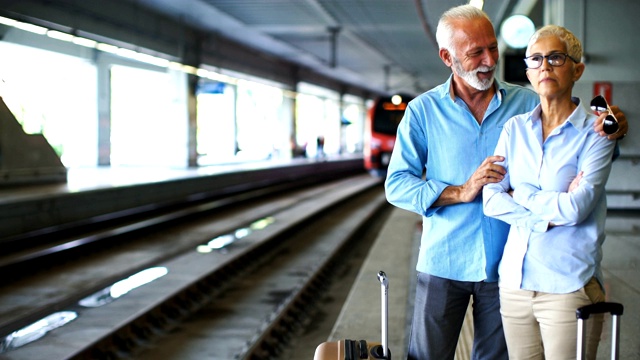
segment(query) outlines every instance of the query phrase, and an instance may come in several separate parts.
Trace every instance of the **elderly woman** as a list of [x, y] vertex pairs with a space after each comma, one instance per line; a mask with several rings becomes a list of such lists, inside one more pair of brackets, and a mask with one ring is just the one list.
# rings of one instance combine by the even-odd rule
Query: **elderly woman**
[[[606, 210], [605, 184], [609, 176], [615, 143], [600, 136], [592, 129], [597, 116], [592, 114], [584, 102], [572, 96], [572, 88], [584, 72], [581, 44], [571, 32], [561, 26], [549, 25], [538, 30], [529, 41], [526, 54], [527, 76], [540, 98], [540, 105], [531, 112], [513, 117], [504, 126], [494, 154], [504, 156], [503, 165], [508, 173], [501, 182], [485, 185], [483, 191], [484, 213], [512, 225], [499, 268], [501, 313], [510, 359], [575, 359], [577, 336], [576, 308], [605, 300], [602, 276], [600, 267]], [[603, 316], [590, 319], [588, 354], [595, 359]]]

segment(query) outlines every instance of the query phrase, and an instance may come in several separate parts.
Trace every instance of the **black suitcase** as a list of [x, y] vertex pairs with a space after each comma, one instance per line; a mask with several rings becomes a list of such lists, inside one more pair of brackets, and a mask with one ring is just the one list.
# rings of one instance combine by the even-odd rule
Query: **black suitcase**
[[601, 302], [598, 303], [582, 307], [576, 310], [576, 316], [578, 320], [577, 356], [576, 359], [585, 359], [586, 341], [585, 321], [588, 320], [591, 314], [610, 313], [612, 316], [612, 332], [611, 355], [611, 359], [619, 360], [620, 317], [623, 313], [623, 305], [618, 303], [608, 302]]
[[387, 322], [388, 318], [388, 280], [386, 275], [382, 270], [378, 274], [378, 279], [381, 284], [381, 293], [382, 309], [381, 313], [382, 323], [382, 343], [376, 342], [369, 342], [365, 340], [354, 340], [346, 339], [330, 342], [325, 342], [317, 346], [314, 356], [314, 360], [346, 360], [369, 359], [382, 359], [391, 360], [391, 355], [388, 346], [388, 326]]

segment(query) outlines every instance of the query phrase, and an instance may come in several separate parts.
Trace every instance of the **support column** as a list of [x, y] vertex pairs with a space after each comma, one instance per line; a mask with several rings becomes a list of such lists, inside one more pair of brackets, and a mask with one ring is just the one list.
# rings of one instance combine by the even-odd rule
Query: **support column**
[[[197, 75], [191, 74], [187, 74], [187, 93], [188, 123], [188, 147], [187, 151], [188, 155], [188, 167], [198, 167], [197, 136], [197, 120], [198, 116], [197, 111], [197, 89], [199, 78]], [[182, 53], [183, 63], [196, 68], [200, 67], [202, 60], [202, 44], [205, 39], [201, 34], [194, 35], [197, 39], [194, 47], [189, 49], [183, 48]]]
[[95, 50], [96, 63], [97, 69], [97, 77], [98, 97], [97, 101], [98, 121], [98, 153], [97, 166], [110, 166], [111, 144], [111, 87], [110, 62], [103, 59], [100, 51]]

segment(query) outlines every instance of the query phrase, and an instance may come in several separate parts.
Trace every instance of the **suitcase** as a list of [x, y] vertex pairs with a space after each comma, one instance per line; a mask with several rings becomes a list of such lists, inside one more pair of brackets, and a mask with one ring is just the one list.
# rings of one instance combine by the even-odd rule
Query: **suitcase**
[[381, 271], [377, 274], [381, 285], [381, 295], [382, 309], [381, 313], [382, 325], [382, 342], [368, 342], [365, 340], [356, 340], [346, 339], [330, 342], [325, 342], [317, 346], [314, 356], [314, 360], [346, 360], [369, 359], [384, 359], [391, 360], [391, 355], [388, 346], [388, 285], [388, 281], [385, 272]]
[[576, 359], [585, 359], [586, 341], [585, 321], [588, 320], [591, 314], [611, 313], [612, 317], [612, 332], [611, 355], [611, 359], [619, 360], [620, 317], [623, 313], [623, 305], [618, 303], [608, 302], [601, 302], [598, 303], [582, 307], [576, 310], [576, 316], [578, 320], [577, 355]]

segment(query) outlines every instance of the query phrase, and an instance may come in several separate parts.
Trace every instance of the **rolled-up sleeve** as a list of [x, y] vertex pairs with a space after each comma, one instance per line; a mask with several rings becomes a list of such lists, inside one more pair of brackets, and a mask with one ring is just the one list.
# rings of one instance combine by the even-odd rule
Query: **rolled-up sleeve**
[[388, 202], [397, 207], [414, 212], [423, 216], [427, 216], [438, 209], [430, 208], [448, 185], [442, 182], [434, 180], [426, 181], [423, 177], [428, 154], [427, 145], [427, 138], [423, 125], [424, 121], [419, 121], [415, 114], [415, 110], [410, 105], [399, 125], [396, 140], [389, 165], [385, 185], [385, 193]]

